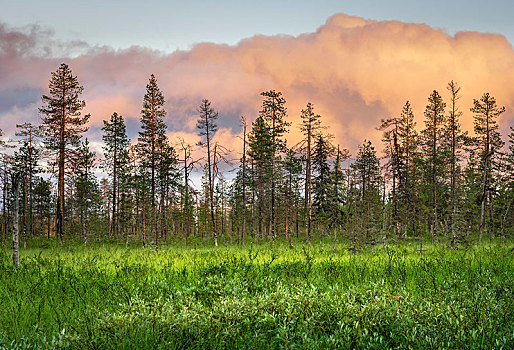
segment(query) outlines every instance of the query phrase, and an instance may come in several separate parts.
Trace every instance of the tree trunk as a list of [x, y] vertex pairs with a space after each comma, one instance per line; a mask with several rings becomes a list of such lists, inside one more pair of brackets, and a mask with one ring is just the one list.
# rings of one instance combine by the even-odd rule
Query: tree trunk
[[115, 118], [114, 123], [114, 143], [113, 166], [113, 188], [112, 199], [113, 203], [112, 214], [111, 231], [116, 237], [118, 233], [117, 228], [117, 219], [116, 215], [117, 215], [116, 211], [117, 207], [117, 122]]
[[19, 181], [18, 176], [15, 176], [13, 181], [14, 193], [14, 202], [13, 225], [13, 263], [15, 267], [19, 267]]
[[306, 176], [306, 192], [307, 216], [307, 226], [308, 240], [310, 244], [312, 241], [312, 232], [311, 234], [312, 226], [312, 207], [311, 186], [312, 186], [311, 175], [311, 125], [309, 120], [309, 124], [307, 132], [307, 153]]
[[243, 123], [243, 157], [242, 162], [243, 160], [242, 167], [242, 202], [243, 220], [241, 232], [241, 246], [244, 246], [244, 242], [246, 226], [246, 189], [245, 185], [246, 183], [245, 179], [246, 159], [246, 121], [244, 118]]
[[271, 200], [271, 232], [273, 244], [274, 244], [276, 240], [275, 223], [275, 185], [276, 187], [275, 180], [275, 162], [276, 152], [275, 127], [275, 120], [276, 118], [275, 111], [273, 111], [272, 130], [272, 176], [271, 174], [272, 179]]

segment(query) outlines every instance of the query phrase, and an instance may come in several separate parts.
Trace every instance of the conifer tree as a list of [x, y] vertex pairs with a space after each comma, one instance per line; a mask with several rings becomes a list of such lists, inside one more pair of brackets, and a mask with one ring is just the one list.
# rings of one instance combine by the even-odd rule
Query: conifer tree
[[315, 137], [312, 159], [312, 163], [314, 175], [313, 182], [313, 187], [312, 191], [314, 196], [314, 204], [318, 217], [323, 216], [329, 211], [329, 198], [331, 187], [329, 158], [333, 156], [335, 150], [330, 141], [331, 136], [318, 133]]
[[51, 73], [51, 78], [49, 84], [49, 94], [42, 97], [43, 106], [38, 110], [45, 116], [41, 119], [44, 132], [44, 140], [47, 148], [56, 155], [56, 161], [58, 169], [58, 188], [56, 222], [56, 235], [62, 242], [63, 238], [63, 230], [65, 206], [65, 170], [67, 161], [71, 155], [69, 150], [78, 147], [81, 136], [87, 129], [86, 124], [90, 117], [90, 115], [81, 116], [81, 111], [85, 106], [85, 102], [79, 98], [84, 89], [79, 83], [77, 77], [73, 75], [69, 66], [63, 63], [56, 71]]
[[246, 168], [246, 155], [247, 133], [247, 126], [248, 124], [245, 116], [241, 116], [241, 123], [243, 127], [243, 152], [241, 164], [242, 166], [242, 173], [241, 177], [242, 187], [242, 204], [243, 220], [241, 234], [241, 246], [245, 245], [244, 244], [244, 240], [246, 228], [246, 185], [247, 181], [246, 176], [247, 175]]
[[400, 126], [402, 119], [400, 118], [390, 118], [388, 119], [383, 119], [379, 128], [379, 130], [383, 130], [383, 136], [382, 140], [385, 144], [384, 152], [389, 159], [386, 164], [386, 168], [390, 170], [392, 181], [392, 199], [393, 211], [392, 215], [394, 222], [394, 229], [396, 234], [399, 235], [399, 223], [398, 200], [398, 188], [403, 185], [402, 169], [404, 165], [403, 162], [402, 152], [399, 138]]
[[361, 218], [363, 224], [362, 226], [365, 230], [365, 236], [366, 240], [370, 240], [377, 227], [375, 224], [379, 216], [376, 212], [377, 204], [380, 200], [380, 166], [379, 161], [376, 155], [376, 151], [372, 145], [371, 141], [365, 141], [359, 148], [356, 160], [352, 166], [356, 173], [358, 179], [360, 190], [360, 197], [359, 202]]
[[438, 236], [437, 231], [439, 227], [438, 218], [438, 205], [437, 201], [438, 187], [443, 174], [444, 164], [444, 160], [442, 156], [442, 146], [444, 134], [444, 127], [445, 119], [444, 110], [446, 106], [438, 92], [434, 90], [428, 99], [428, 104], [425, 109], [425, 128], [422, 133], [423, 135], [423, 143], [429, 175], [428, 177], [431, 190], [431, 203], [432, 218], [430, 227], [434, 242], [438, 242]]
[[292, 247], [292, 236], [290, 227], [291, 227], [289, 219], [292, 215], [292, 209], [295, 209], [296, 223], [298, 226], [298, 208], [297, 204], [300, 196], [300, 180], [302, 169], [302, 158], [297, 156], [296, 152], [291, 149], [287, 149], [283, 163], [283, 167], [285, 179], [284, 184], [284, 194], [285, 224], [285, 233], [290, 247]]
[[313, 139], [321, 127], [321, 115], [314, 113], [314, 105], [308, 102], [306, 108], [301, 111], [301, 117], [302, 121], [301, 130], [305, 136], [304, 143], [306, 159], [305, 188], [305, 193], [304, 197], [305, 201], [305, 206], [307, 218], [307, 231], [309, 242], [311, 241], [312, 237], [311, 229], [312, 225], [312, 149]]
[[192, 145], [186, 143], [184, 139], [180, 139], [180, 152], [184, 158], [177, 160], [183, 164], [184, 178], [184, 182], [182, 188], [182, 213], [184, 218], [185, 232], [185, 242], [187, 246], [189, 237], [191, 234], [192, 228], [192, 224], [194, 221], [193, 202], [192, 193], [194, 190], [190, 184], [190, 175], [196, 164], [200, 160], [194, 160], [191, 155], [192, 149]]
[[40, 177], [34, 180], [35, 185], [33, 191], [33, 197], [35, 218], [36, 218], [35, 222], [36, 229], [41, 233], [46, 232], [48, 238], [50, 237], [51, 219], [51, 215], [52, 195], [51, 182]]
[[211, 148], [212, 139], [217, 131], [217, 125], [218, 113], [214, 111], [209, 100], [204, 99], [198, 109], [199, 117], [197, 124], [197, 128], [201, 137], [205, 136], [205, 141], [200, 142], [200, 145], [205, 145], [207, 152], [207, 169], [208, 179], [209, 201], [210, 215], [211, 217], [213, 237], [215, 246], [218, 246], [218, 236], [216, 226], [214, 208], [214, 185], [215, 181], [214, 170], [213, 151]]
[[168, 211], [170, 201], [178, 186], [179, 180], [179, 173], [177, 168], [178, 158], [175, 150], [169, 143], [167, 137], [163, 142], [159, 144], [158, 153], [159, 162], [158, 173], [158, 181], [160, 192], [160, 228], [161, 236], [167, 237], [167, 229], [166, 214]]
[[271, 236], [274, 243], [276, 239], [276, 215], [275, 211], [276, 183], [276, 162], [277, 152], [284, 150], [286, 141], [282, 138], [284, 133], [288, 133], [288, 126], [291, 124], [284, 120], [286, 113], [285, 100], [282, 96], [281, 92], [276, 92], [275, 90], [271, 90], [260, 93], [263, 98], [262, 108], [259, 114], [264, 120], [270, 131], [271, 139], [271, 151], [272, 155], [271, 174]]
[[157, 214], [156, 201], [156, 178], [155, 174], [157, 170], [159, 161], [158, 154], [158, 149], [165, 139], [166, 125], [163, 119], [166, 115], [164, 108], [165, 101], [163, 95], [158, 86], [155, 76], [152, 74], [146, 87], [146, 92], [143, 99], [143, 107], [141, 111], [141, 126], [142, 130], [139, 132], [138, 143], [138, 147], [139, 155], [142, 161], [142, 166], [150, 172], [150, 190], [151, 188], [150, 198], [152, 225], [153, 232], [155, 236], [156, 248], [158, 249]]
[[479, 235], [477, 245], [480, 246], [482, 237], [484, 222], [485, 203], [488, 202], [489, 206], [489, 234], [494, 238], [493, 207], [493, 185], [492, 181], [495, 170], [496, 160], [500, 150], [504, 146], [498, 130], [497, 119], [501, 114], [505, 112], [505, 107], [499, 107], [495, 98], [488, 93], [485, 93], [479, 100], [475, 99], [471, 111], [474, 115], [474, 129], [476, 136], [476, 143], [480, 150], [482, 180], [481, 193], [478, 201], [480, 204], [480, 214]]
[[248, 153], [252, 160], [252, 176], [256, 195], [257, 209], [257, 221], [258, 233], [262, 239], [263, 237], [263, 229], [265, 210], [265, 203], [269, 190], [269, 183], [271, 180], [271, 169], [273, 149], [272, 144], [272, 138], [271, 133], [265, 122], [263, 117], [259, 116], [252, 124], [252, 129], [249, 135], [249, 148]]
[[90, 150], [89, 142], [87, 139], [80, 146], [76, 155], [75, 165], [76, 179], [76, 190], [75, 190], [80, 227], [82, 235], [84, 241], [84, 245], [87, 245], [89, 233], [90, 219], [91, 214], [96, 212], [99, 200], [99, 190], [94, 171], [96, 164], [96, 154]]
[[348, 190], [345, 185], [345, 180], [344, 171], [348, 172], [349, 169], [341, 169], [342, 163], [350, 157], [350, 153], [348, 149], [342, 149], [338, 143], [333, 169], [331, 176], [331, 181], [332, 189], [330, 194], [331, 208], [330, 215], [334, 230], [334, 244], [337, 239], [337, 231], [342, 223], [343, 218], [345, 201], [344, 200], [345, 194]]
[[123, 117], [114, 112], [108, 121], [104, 120], [102, 129], [104, 133], [102, 137], [104, 143], [103, 150], [105, 159], [103, 163], [103, 167], [112, 178], [112, 218], [110, 230], [112, 234], [117, 234], [119, 229], [117, 214], [119, 204], [118, 203], [120, 185], [119, 184], [119, 178], [126, 177], [129, 163], [128, 152], [129, 141], [126, 134], [126, 127]]
[[18, 130], [15, 135], [21, 137], [21, 141], [25, 145], [20, 149], [20, 153], [24, 154], [25, 164], [27, 165], [25, 173], [24, 216], [24, 231], [33, 234], [33, 200], [32, 196], [33, 186], [33, 176], [42, 170], [38, 167], [38, 162], [41, 154], [38, 144], [42, 135], [42, 130], [41, 126], [35, 126], [31, 123], [16, 124]]
[[419, 139], [416, 129], [416, 124], [414, 120], [414, 115], [409, 101], [406, 101], [401, 113], [398, 129], [398, 135], [401, 153], [400, 162], [401, 167], [398, 177], [402, 179], [399, 183], [399, 198], [403, 208], [401, 217], [410, 218], [413, 233], [415, 233], [416, 227], [417, 208], [416, 204], [417, 200], [417, 183], [418, 177], [415, 163], [418, 156], [418, 147]]
[[21, 192], [18, 194], [22, 197], [23, 205], [22, 239], [24, 247], [26, 246], [26, 240], [28, 235], [33, 233], [32, 228], [32, 222], [33, 218], [32, 213], [32, 183], [34, 175], [40, 172], [40, 169], [38, 165], [39, 154], [39, 150], [29, 143], [29, 141], [24, 141], [23, 145], [14, 153], [13, 162], [13, 167], [14, 169], [20, 177], [20, 186]]
[[450, 109], [448, 114], [444, 140], [446, 144], [445, 146], [448, 150], [450, 162], [450, 178], [451, 196], [450, 200], [451, 204], [450, 225], [452, 246], [455, 247], [457, 236], [457, 211], [459, 204], [459, 188], [461, 173], [459, 164], [462, 159], [462, 151], [467, 138], [467, 133], [463, 132], [459, 120], [462, 114], [458, 106], [458, 101], [460, 98], [460, 86], [452, 80], [447, 84], [447, 89], [450, 93]]

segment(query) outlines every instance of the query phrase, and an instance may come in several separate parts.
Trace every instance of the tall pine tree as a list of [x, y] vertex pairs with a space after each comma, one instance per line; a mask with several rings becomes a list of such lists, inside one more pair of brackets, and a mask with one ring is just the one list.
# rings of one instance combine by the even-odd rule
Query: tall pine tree
[[103, 163], [103, 167], [112, 179], [112, 218], [110, 232], [114, 234], [118, 234], [119, 228], [117, 215], [119, 192], [119, 178], [128, 175], [128, 168], [129, 162], [128, 151], [129, 141], [126, 134], [126, 127], [123, 117], [114, 112], [109, 120], [103, 120], [104, 125], [102, 129], [104, 133], [102, 137], [104, 143], [103, 150], [105, 159]]
[[39, 108], [40, 113], [44, 115], [42, 119], [42, 124], [44, 131], [44, 139], [47, 148], [56, 155], [56, 161], [58, 169], [58, 189], [56, 223], [56, 236], [63, 240], [63, 230], [65, 206], [65, 169], [67, 161], [71, 155], [70, 150], [79, 146], [81, 136], [87, 129], [86, 124], [90, 117], [89, 114], [82, 117], [81, 112], [85, 105], [85, 101], [79, 98], [84, 89], [79, 83], [77, 77], [73, 75], [69, 66], [63, 63], [56, 71], [51, 73], [51, 78], [49, 84], [49, 94], [42, 97], [43, 107]]
[[152, 74], [146, 87], [146, 92], [143, 99], [143, 107], [141, 111], [141, 125], [142, 129], [139, 133], [138, 142], [138, 149], [142, 164], [145, 169], [150, 172], [150, 182], [151, 196], [150, 200], [152, 224], [151, 226], [155, 237], [156, 249], [158, 249], [157, 211], [156, 204], [156, 178], [155, 174], [157, 170], [159, 160], [157, 151], [166, 138], [166, 125], [163, 119], [166, 115], [164, 108], [164, 97], [158, 86], [155, 76]]

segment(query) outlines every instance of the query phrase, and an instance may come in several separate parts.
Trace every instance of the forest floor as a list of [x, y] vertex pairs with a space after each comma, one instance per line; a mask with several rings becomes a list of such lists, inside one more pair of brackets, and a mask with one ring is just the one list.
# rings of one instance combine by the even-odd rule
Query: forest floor
[[199, 242], [187, 247], [179, 243], [161, 245], [159, 250], [116, 243], [93, 243], [86, 248], [79, 242], [67, 242], [62, 246], [50, 240], [29, 241], [28, 248], [21, 251], [21, 264], [17, 269], [12, 266], [10, 251], [7, 246], [0, 250], [0, 348], [92, 348], [96, 349], [209, 348], [302, 348], [316, 349], [337, 348], [477, 348], [514, 349], [514, 242], [453, 250], [445, 246], [428, 246], [421, 252], [416, 244], [377, 245], [352, 252], [345, 243], [317, 242], [311, 245], [298, 243], [291, 249], [283, 242], [274, 246], [249, 242], [244, 248], [235, 245], [215, 247]]

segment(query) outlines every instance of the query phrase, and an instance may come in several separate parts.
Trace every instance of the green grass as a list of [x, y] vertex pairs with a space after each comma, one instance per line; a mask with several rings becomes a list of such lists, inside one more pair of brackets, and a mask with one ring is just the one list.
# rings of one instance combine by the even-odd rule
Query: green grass
[[415, 246], [401, 244], [371, 247], [354, 254], [343, 243], [321, 242], [304, 246], [298, 243], [292, 250], [285, 245], [248, 244], [243, 248], [232, 246], [213, 247], [199, 243], [187, 248], [177, 243], [163, 246], [157, 254], [153, 249], [114, 243], [95, 243], [85, 248], [78, 242], [68, 242], [62, 248], [52, 241], [29, 241], [29, 249], [22, 251], [21, 267], [13, 268], [9, 249], [5, 248], [0, 252], [0, 348], [85, 348], [108, 349], [131, 348], [306, 348], [315, 349], [338, 348], [455, 348], [514, 349], [514, 256], [511, 243], [463, 250], [451, 250], [441, 246], [429, 246], [421, 257]]

